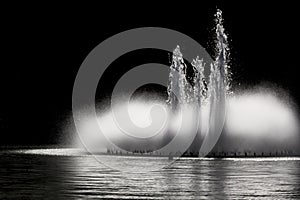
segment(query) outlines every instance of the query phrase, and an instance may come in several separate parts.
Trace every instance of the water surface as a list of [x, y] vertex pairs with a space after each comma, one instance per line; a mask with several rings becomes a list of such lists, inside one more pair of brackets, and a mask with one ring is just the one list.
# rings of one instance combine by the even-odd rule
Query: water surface
[[[119, 172], [103, 166], [92, 155], [84, 155], [77, 151], [69, 149], [42, 149], [34, 150], [0, 151], [0, 199], [11, 198], [33, 199], [48, 198], [54, 198], [58, 199], [67, 198], [71, 199], [86, 198], [115, 199], [247, 199], [251, 198], [272, 199], [300, 199], [300, 192], [300, 158], [255, 158], [233, 159], [180, 159], [167, 168], [158, 171], [138, 174]], [[150, 162], [163, 165], [170, 161], [166, 159], [156, 159], [144, 157], [135, 157], [134, 161], [137, 166]], [[118, 165], [128, 162], [128, 157], [117, 158]], [[112, 159], [114, 163], [116, 159]]]

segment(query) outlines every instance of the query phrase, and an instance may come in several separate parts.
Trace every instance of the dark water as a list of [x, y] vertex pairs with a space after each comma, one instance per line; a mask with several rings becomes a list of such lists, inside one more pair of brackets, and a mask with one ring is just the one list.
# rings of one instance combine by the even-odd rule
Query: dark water
[[[44, 153], [42, 149], [39, 153], [33, 154], [28, 154], [23, 152], [5, 151], [0, 152], [0, 199], [12, 198], [25, 199], [42, 199], [46, 198], [57, 199], [63, 198], [74, 199], [90, 198], [111, 199], [250, 199], [300, 199], [300, 158], [237, 159], [222, 160], [206, 159], [184, 159], [177, 161], [169, 167], [158, 171], [140, 174], [125, 173], [112, 170], [99, 164], [93, 156], [82, 156], [74, 154], [62, 153], [54, 154]], [[145, 164], [152, 158], [136, 158], [135, 164], [138, 165], [140, 161]], [[119, 165], [122, 165], [123, 161], [128, 158], [118, 158]], [[159, 162], [163, 163], [168, 161], [159, 159], [154, 162]]]

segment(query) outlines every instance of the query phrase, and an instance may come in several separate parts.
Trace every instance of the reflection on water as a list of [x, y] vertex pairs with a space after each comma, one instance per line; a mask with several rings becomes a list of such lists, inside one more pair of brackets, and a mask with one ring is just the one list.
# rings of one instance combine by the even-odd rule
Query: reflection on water
[[[112, 170], [101, 165], [95, 160], [93, 156], [85, 155], [75, 151], [71, 151], [65, 152], [61, 150], [46, 150], [43, 155], [43, 150], [39, 153], [20, 151], [0, 151], [0, 200], [7, 197], [24, 198], [69, 198], [73, 199], [84, 198], [118, 199], [228, 199], [259, 198], [300, 199], [300, 181], [300, 158], [291, 158], [287, 159], [283, 158], [273, 159], [269, 158], [243, 159], [181, 159], [177, 161], [169, 167], [165, 169], [145, 174], [127, 174]], [[136, 165], [142, 165], [148, 162], [152, 158], [139, 157], [135, 157], [134, 161]], [[158, 162], [164, 164], [165, 160], [161, 159], [152, 159], [151, 162]], [[129, 159], [124, 157], [119, 159], [118, 164], [124, 163], [122, 159]]]

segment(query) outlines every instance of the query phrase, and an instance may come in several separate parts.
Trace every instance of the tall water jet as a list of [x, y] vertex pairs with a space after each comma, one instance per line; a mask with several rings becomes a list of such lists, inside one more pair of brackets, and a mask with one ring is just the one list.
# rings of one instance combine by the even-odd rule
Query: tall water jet
[[179, 105], [184, 105], [189, 103], [193, 101], [192, 94], [192, 88], [187, 79], [187, 66], [184, 62], [183, 56], [180, 50], [179, 44], [178, 46], [174, 49], [172, 59], [172, 63], [170, 67], [169, 81], [168, 90], [167, 89], [168, 94], [168, 98], [167, 102], [170, 106], [172, 111], [176, 111]]
[[229, 94], [230, 88], [231, 75], [229, 63], [229, 53], [228, 38], [226, 34], [224, 29], [223, 22], [222, 11], [218, 9], [215, 15], [216, 29], [215, 27], [216, 41], [216, 54], [215, 61], [210, 64], [210, 74], [208, 88], [208, 95], [207, 95], [209, 107], [208, 121], [204, 122], [209, 124], [209, 131], [205, 132], [206, 136], [203, 141], [200, 151], [200, 155], [201, 154], [205, 155], [209, 153], [217, 142], [214, 138], [219, 138], [223, 128], [224, 122], [225, 110], [225, 106], [219, 103], [221, 102], [225, 102], [226, 94]]
[[218, 9], [216, 15], [216, 35], [217, 39], [216, 44], [216, 53], [217, 53], [215, 65], [216, 64], [220, 69], [221, 74], [224, 78], [225, 76], [226, 89], [229, 90], [230, 88], [230, 83], [231, 75], [230, 70], [229, 72], [230, 66], [228, 65], [228, 61], [230, 54], [228, 42], [228, 38], [226, 34], [225, 35], [225, 30], [223, 24], [222, 11]]
[[193, 79], [193, 86], [194, 84], [193, 91], [195, 101], [199, 106], [200, 107], [202, 103], [203, 104], [207, 97], [207, 83], [205, 79], [204, 70], [205, 64], [203, 61], [203, 59], [199, 59], [199, 56], [197, 56], [193, 61], [191, 64], [193, 67], [194, 76]]

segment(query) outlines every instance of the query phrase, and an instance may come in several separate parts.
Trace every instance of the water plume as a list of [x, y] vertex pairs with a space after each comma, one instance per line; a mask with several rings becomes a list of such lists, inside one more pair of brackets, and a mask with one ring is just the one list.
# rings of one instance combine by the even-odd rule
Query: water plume
[[218, 143], [214, 148], [214, 152], [228, 152], [244, 153], [260, 155], [294, 155], [299, 154], [299, 143], [300, 139], [299, 134], [299, 118], [295, 111], [296, 110], [294, 104], [285, 91], [275, 88], [267, 88], [264, 86], [260, 86], [250, 90], [245, 90], [232, 96], [227, 99], [227, 110], [226, 121], [222, 135]]

